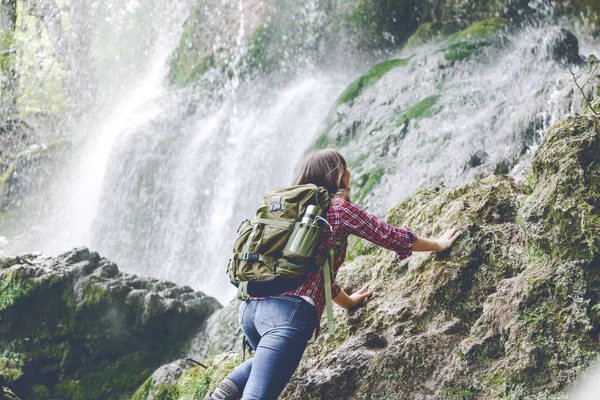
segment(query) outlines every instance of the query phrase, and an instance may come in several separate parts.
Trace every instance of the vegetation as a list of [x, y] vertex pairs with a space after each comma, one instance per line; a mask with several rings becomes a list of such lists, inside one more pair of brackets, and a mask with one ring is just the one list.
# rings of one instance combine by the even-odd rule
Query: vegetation
[[407, 121], [414, 120], [428, 117], [434, 114], [433, 107], [439, 98], [440, 97], [436, 95], [427, 97], [420, 101], [404, 113], [397, 119], [396, 124], [398, 126], [404, 125]]
[[364, 75], [359, 78], [347, 87], [337, 100], [335, 104], [338, 106], [345, 103], [350, 102], [357, 98], [364, 90], [372, 86], [383, 76], [394, 68], [406, 66], [410, 59], [398, 59], [394, 60], [388, 60], [375, 65]]

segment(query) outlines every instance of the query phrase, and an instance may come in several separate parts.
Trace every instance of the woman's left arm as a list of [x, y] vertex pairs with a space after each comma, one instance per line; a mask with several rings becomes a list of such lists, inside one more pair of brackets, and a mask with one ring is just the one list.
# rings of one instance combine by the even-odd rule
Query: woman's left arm
[[351, 295], [348, 295], [344, 290], [340, 288], [339, 294], [333, 297], [333, 301], [340, 306], [346, 309], [351, 309], [356, 307], [362, 303], [367, 298], [371, 297], [373, 292], [368, 290], [368, 285], [366, 285], [358, 291]]

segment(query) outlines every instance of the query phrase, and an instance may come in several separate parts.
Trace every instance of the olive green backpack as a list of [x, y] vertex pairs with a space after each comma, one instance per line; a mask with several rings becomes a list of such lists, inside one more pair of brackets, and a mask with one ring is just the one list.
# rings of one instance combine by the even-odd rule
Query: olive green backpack
[[325, 288], [330, 333], [333, 333], [333, 325], [331, 299], [331, 276], [330, 267], [333, 263], [333, 259], [339, 251], [341, 244], [337, 243], [332, 246], [327, 256], [319, 260], [315, 260], [316, 245], [322, 229], [328, 229], [327, 221], [319, 215], [329, 207], [330, 199], [327, 189], [311, 184], [306, 184], [285, 188], [275, 189], [266, 193], [263, 206], [258, 209], [254, 218], [243, 222], [238, 229], [238, 236], [233, 247], [233, 254], [228, 264], [227, 273], [232, 284], [238, 287], [238, 299], [245, 300], [250, 296], [272, 296], [294, 289], [302, 284], [307, 274], [319, 266], [324, 264]]

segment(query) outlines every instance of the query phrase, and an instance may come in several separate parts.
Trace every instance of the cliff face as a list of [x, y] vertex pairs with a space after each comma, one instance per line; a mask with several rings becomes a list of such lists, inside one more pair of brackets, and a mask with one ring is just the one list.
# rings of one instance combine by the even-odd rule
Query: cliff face
[[0, 259], [0, 372], [9, 387], [24, 400], [63, 399], [116, 399], [132, 393], [159, 365], [185, 354], [193, 336], [208, 316], [220, 307], [217, 301], [187, 287], [178, 287], [172, 283], [120, 273], [116, 265], [82, 247], [54, 258], [38, 256], [26, 256]]
[[547, 134], [533, 157], [531, 171], [521, 185], [499, 174], [451, 188], [427, 188], [406, 199], [390, 212], [390, 223], [409, 226], [423, 236], [434, 237], [450, 226], [458, 227], [464, 232], [447, 254], [416, 254], [402, 262], [396, 262], [390, 253], [361, 243], [359, 251], [368, 255], [359, 256], [341, 272], [340, 282], [351, 291], [368, 281], [376, 294], [365, 307], [350, 313], [337, 310], [338, 331], [333, 339], [322, 338], [311, 347], [294, 380], [287, 388], [285, 398], [369, 398], [373, 393], [378, 398], [515, 398], [559, 395], [598, 354], [600, 271], [600, 198], [597, 192], [600, 175], [600, 121], [588, 116], [570, 116], [557, 123]]
[[173, 55], [170, 74], [172, 83], [182, 86], [197, 81], [210, 70], [231, 77], [243, 79], [273, 72], [286, 75], [319, 65], [342, 65], [347, 62], [356, 62], [366, 55], [372, 59], [373, 54], [380, 54], [399, 48], [409, 40], [415, 44], [415, 33], [420, 40], [448, 35], [466, 28], [471, 24], [491, 18], [501, 18], [517, 26], [533, 21], [550, 20], [563, 16], [585, 19], [586, 26], [592, 31], [597, 28], [599, 7], [595, 1], [553, 1], [545, 0], [534, 2], [527, 0], [478, 1], [436, 0], [416, 1], [412, 0], [392, 1], [357, 0], [296, 2], [288, 0], [258, 1], [254, 0], [232, 1], [198, 0], [186, 22], [179, 46]]
[[[351, 312], [335, 308], [336, 335], [328, 339], [325, 334], [309, 346], [298, 370], [282, 395], [283, 399], [413, 399], [559, 398], [598, 354], [600, 325], [600, 185], [600, 120], [589, 115], [565, 117], [547, 133], [532, 159], [531, 170], [517, 180], [496, 174], [451, 188], [437, 187], [422, 189], [393, 208], [389, 216], [389, 223], [409, 227], [422, 236], [434, 238], [452, 225], [464, 232], [450, 250], [443, 253], [416, 253], [399, 263], [392, 253], [365, 242], [359, 242], [337, 279], [349, 293], [369, 283], [375, 294], [363, 307]], [[193, 369], [169, 387], [172, 395], [185, 400], [191, 382], [204, 382], [196, 393], [203, 393], [239, 362], [234, 354], [207, 359], [208, 370]]]

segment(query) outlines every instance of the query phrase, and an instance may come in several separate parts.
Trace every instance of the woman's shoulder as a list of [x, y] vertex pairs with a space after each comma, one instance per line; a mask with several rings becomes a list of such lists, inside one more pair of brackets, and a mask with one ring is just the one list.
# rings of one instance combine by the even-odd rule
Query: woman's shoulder
[[347, 200], [342, 197], [336, 196], [331, 199], [330, 204], [330, 208], [332, 208], [337, 210], [341, 210], [348, 209], [352, 210], [361, 209], [359, 208], [361, 207], [349, 200]]

